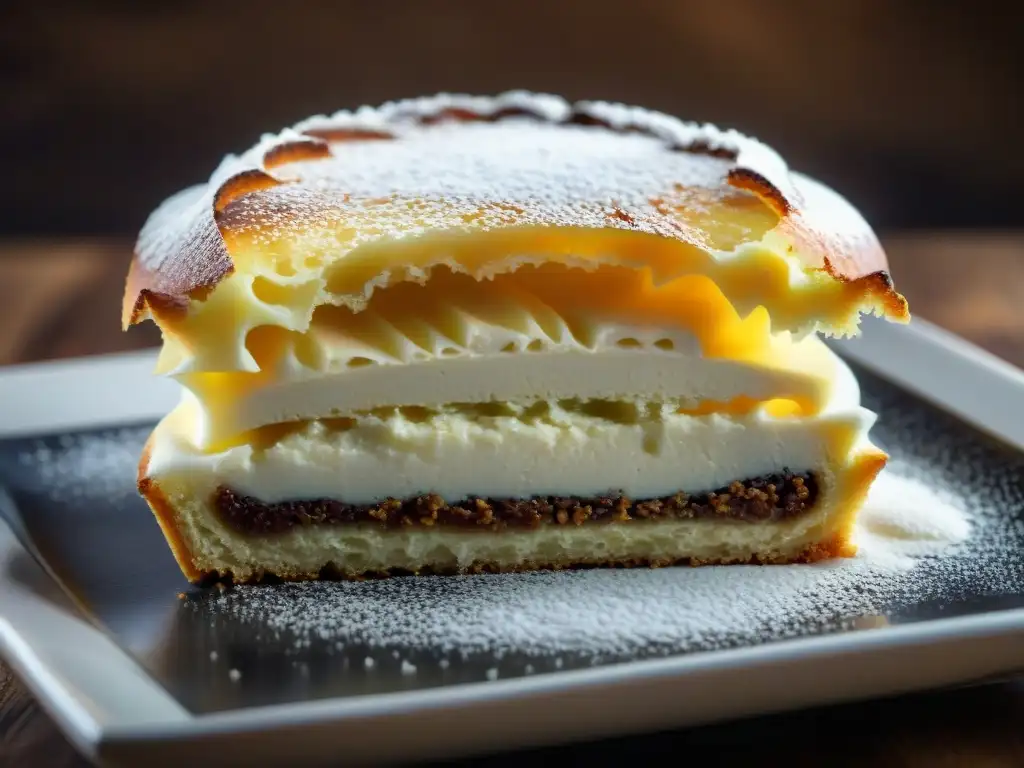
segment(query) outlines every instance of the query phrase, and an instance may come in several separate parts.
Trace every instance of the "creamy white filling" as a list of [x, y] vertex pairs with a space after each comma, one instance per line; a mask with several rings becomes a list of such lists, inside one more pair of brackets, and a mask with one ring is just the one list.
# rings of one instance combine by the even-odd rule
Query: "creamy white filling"
[[155, 479], [186, 484], [193, 494], [223, 484], [268, 502], [329, 497], [357, 504], [434, 492], [452, 501], [470, 496], [521, 497], [550, 494], [584, 496], [621, 491], [634, 498], [661, 496], [683, 489], [693, 492], [711, 490], [737, 480], [771, 473], [786, 468], [797, 471], [845, 466], [854, 444], [864, 440], [876, 416], [859, 405], [859, 387], [851, 371], [836, 359], [837, 375], [829, 402], [819, 416], [776, 419], [759, 410], [745, 416], [663, 414], [634, 423], [623, 423], [554, 408], [550, 418], [531, 423], [513, 417], [474, 418], [458, 413], [443, 414], [423, 423], [396, 414], [385, 418], [367, 416], [345, 431], [330, 431], [317, 423], [258, 452], [246, 444], [213, 454], [204, 453], [189, 440], [188, 408], [161, 426], [154, 436], [148, 474]]
[[[348, 414], [391, 404], [432, 406], [455, 402], [521, 401], [527, 399], [616, 399], [620, 398], [677, 399], [691, 407], [708, 398], [721, 402], [744, 396], [756, 399], [797, 398], [821, 404], [829, 397], [836, 360], [816, 337], [796, 342], [776, 340], [779, 351], [804, 363], [798, 371], [779, 367], [779, 361], [747, 362], [703, 357], [697, 339], [688, 332], [610, 325], [599, 326], [593, 348], [584, 347], [569, 335], [558, 337], [513, 333], [505, 329], [475, 327], [470, 343], [460, 349], [437, 342], [434, 354], [403, 352], [408, 361], [391, 359], [376, 349], [353, 346], [350, 340], [331, 354], [372, 361], [363, 367], [342, 368], [338, 373], [320, 374], [286, 359], [272, 382], [221, 394], [185, 377], [181, 383], [192, 392], [197, 413], [191, 440], [203, 448], [262, 425]], [[543, 346], [531, 352], [528, 346], [543, 339]], [[514, 353], [501, 351], [508, 344], [516, 345]]]

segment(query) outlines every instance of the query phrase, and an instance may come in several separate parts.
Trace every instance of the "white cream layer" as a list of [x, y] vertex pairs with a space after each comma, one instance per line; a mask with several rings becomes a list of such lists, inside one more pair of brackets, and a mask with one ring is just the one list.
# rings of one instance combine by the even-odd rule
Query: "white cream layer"
[[[204, 448], [263, 425], [349, 414], [391, 404], [435, 406], [447, 403], [504, 402], [544, 399], [675, 399], [692, 408], [708, 398], [722, 403], [743, 396], [759, 400], [790, 398], [823, 405], [829, 398], [836, 369], [835, 358], [816, 336], [794, 341], [781, 336], [772, 341], [779, 357], [749, 362], [703, 357], [698, 340], [689, 332], [605, 324], [597, 327], [592, 348], [582, 346], [569, 334], [554, 339], [537, 329], [524, 333], [475, 324], [470, 343], [457, 348], [437, 340], [435, 353], [428, 355], [420, 346], [389, 357], [376, 348], [355, 345], [351, 339], [322, 349], [334, 355], [367, 362], [359, 367], [331, 366], [337, 372], [321, 374], [285, 357], [271, 380], [252, 374], [234, 374], [239, 385], [228, 389], [205, 385], [209, 378], [184, 376], [179, 380], [193, 396], [197, 411], [191, 441]], [[501, 351], [514, 344], [515, 351]]]
[[864, 440], [876, 416], [859, 405], [859, 387], [850, 369], [836, 359], [838, 375], [827, 406], [815, 417], [775, 419], [758, 410], [744, 417], [665, 415], [627, 424], [554, 409], [550, 418], [532, 423], [509, 417], [474, 419], [461, 414], [445, 414], [426, 422], [411, 421], [398, 414], [386, 418], [366, 417], [346, 431], [330, 431], [315, 423], [259, 452], [247, 444], [205, 455], [189, 439], [193, 409], [185, 403], [156, 430], [147, 474], [162, 484], [183, 485], [195, 494], [222, 484], [267, 502], [328, 497], [356, 504], [433, 492], [453, 501], [469, 496], [522, 497], [550, 494], [584, 496], [621, 491], [634, 498], [662, 496], [684, 489], [695, 493], [727, 485], [732, 481], [790, 469], [798, 471], [846, 466], [853, 446]]

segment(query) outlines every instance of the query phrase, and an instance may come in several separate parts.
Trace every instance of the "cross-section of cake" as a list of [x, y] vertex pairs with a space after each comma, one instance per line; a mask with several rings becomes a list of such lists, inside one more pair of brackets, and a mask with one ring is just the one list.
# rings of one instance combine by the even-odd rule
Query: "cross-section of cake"
[[843, 197], [788, 168], [775, 152], [750, 138], [639, 109], [511, 92], [495, 98], [439, 96], [313, 118], [224, 161], [209, 181], [166, 200], [143, 228], [127, 281], [123, 317], [126, 326], [151, 317], [164, 333], [158, 371], [181, 382], [182, 402], [153, 432], [140, 463], [139, 484], [186, 576], [252, 580], [270, 574], [287, 578], [617, 565], [792, 563], [853, 554], [850, 535], [859, 505], [887, 457], [867, 439], [875, 415], [863, 408], [853, 373], [818, 338], [856, 333], [864, 312], [907, 321], [907, 303], [893, 288], [884, 254], [868, 225]]

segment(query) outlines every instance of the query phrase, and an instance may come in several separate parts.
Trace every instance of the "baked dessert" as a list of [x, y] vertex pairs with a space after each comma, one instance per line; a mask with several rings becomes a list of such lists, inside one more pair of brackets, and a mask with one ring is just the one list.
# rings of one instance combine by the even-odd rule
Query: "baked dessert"
[[154, 430], [140, 463], [139, 484], [186, 577], [282, 578], [618, 565], [789, 563], [852, 555], [855, 513], [887, 457], [867, 437], [875, 416], [862, 407], [854, 375], [819, 338], [855, 334], [865, 312], [906, 322], [908, 304], [894, 288], [879, 241], [855, 209], [829, 188], [794, 172], [769, 148], [751, 138], [636, 108], [516, 92], [489, 98], [444, 95], [312, 118], [221, 164], [209, 181], [168, 199], [143, 227], [126, 283], [124, 326], [151, 317], [164, 334], [158, 372], [182, 384], [182, 402]]

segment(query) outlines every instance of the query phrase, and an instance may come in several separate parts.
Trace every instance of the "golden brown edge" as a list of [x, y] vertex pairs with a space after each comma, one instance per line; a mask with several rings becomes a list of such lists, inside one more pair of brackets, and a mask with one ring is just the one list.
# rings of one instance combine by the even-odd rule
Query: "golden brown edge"
[[881, 308], [885, 317], [896, 322], [908, 322], [910, 318], [909, 305], [905, 297], [897, 291], [888, 268], [888, 258], [869, 227], [855, 249], [848, 242], [842, 249], [838, 240], [827, 233], [815, 232], [811, 227], [801, 226], [802, 212], [794, 207], [782, 192], [762, 175], [745, 168], [733, 168], [728, 175], [728, 182], [733, 186], [755, 194], [780, 216], [780, 230], [798, 244], [823, 253], [823, 271], [836, 281], [846, 284], [860, 301]]
[[863, 302], [879, 306], [887, 319], [895, 322], [904, 323], [909, 322], [911, 318], [908, 300], [896, 290], [890, 273], [886, 270], [879, 271], [851, 280], [836, 272], [830, 260], [826, 258], [825, 271], [838, 281], [845, 283], [861, 297]]
[[[161, 291], [157, 287], [160, 283], [159, 279], [143, 266], [137, 259], [132, 259], [126, 279], [126, 287], [122, 305], [122, 328], [125, 329], [141, 320], [149, 313], [171, 320], [186, 313], [190, 298], [194, 298], [199, 286], [193, 287], [186, 296], [175, 290]], [[227, 268], [215, 278], [217, 282], [231, 272], [231, 268]]]
[[196, 583], [204, 576], [194, 565], [192, 553], [175, 522], [175, 510], [154, 480], [147, 476], [154, 437], [152, 433], [145, 443], [138, 467], [137, 480], [137, 487], [140, 494], [147, 503], [167, 541], [173, 555], [184, 575], [191, 583]]

